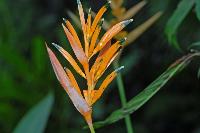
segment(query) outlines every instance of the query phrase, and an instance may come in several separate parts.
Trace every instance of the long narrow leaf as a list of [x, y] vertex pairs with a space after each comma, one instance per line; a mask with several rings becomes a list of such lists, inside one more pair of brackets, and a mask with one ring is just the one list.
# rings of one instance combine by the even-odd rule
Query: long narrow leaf
[[180, 46], [179, 45], [176, 37], [176, 33], [180, 25], [183, 21], [192, 8], [194, 4], [195, 0], [182, 0], [179, 4], [177, 8], [174, 12], [170, 19], [169, 20], [165, 28], [165, 32], [168, 38], [168, 40], [171, 44], [173, 46], [179, 50], [180, 50]]
[[78, 28], [81, 29], [81, 24], [79, 20], [78, 16], [69, 10], [68, 9], [67, 14], [73, 21]]
[[161, 17], [162, 13], [161, 11], [159, 12], [158, 12], [150, 18], [144, 22], [144, 23], [140, 25], [135, 29], [128, 34], [126, 44], [129, 44], [133, 42], [139, 37], [148, 29]]
[[194, 56], [198, 55], [199, 56], [200, 54], [194, 53], [196, 54], [189, 54], [178, 60], [174, 63], [160, 76], [145, 89], [140, 93], [129, 101], [126, 106], [125, 108], [122, 108], [115, 111], [108, 117], [103, 121], [98, 122], [94, 123], [95, 128], [98, 128], [103, 126], [108, 125], [120, 120], [126, 116], [134, 112], [140, 108], [142, 106], [156, 94], [171, 78], [175, 76], [175, 74], [185, 68]]
[[200, 22], [200, 0], [196, 0], [196, 5], [195, 9], [197, 16], [197, 17], [199, 20]]
[[123, 18], [120, 18], [120, 22], [122, 20], [123, 21], [124, 20], [133, 18], [146, 4], [147, 2], [148, 1], [144, 0], [140, 2], [134, 6], [129, 9], [124, 15], [124, 16], [121, 17]]
[[14, 131], [14, 133], [43, 133], [44, 131], [49, 117], [52, 107], [54, 101], [54, 97], [52, 93], [50, 93], [36, 105], [24, 116], [18, 124]]

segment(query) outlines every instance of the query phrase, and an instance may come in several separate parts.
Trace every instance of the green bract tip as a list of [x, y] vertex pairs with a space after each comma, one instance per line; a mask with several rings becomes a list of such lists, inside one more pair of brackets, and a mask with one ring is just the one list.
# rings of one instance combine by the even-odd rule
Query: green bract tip
[[81, 1], [79, 0], [77, 0], [77, 4], [80, 5], [81, 5]]
[[105, 5], [106, 8], [109, 8], [111, 3], [111, 1], [108, 1]]
[[98, 22], [98, 26], [102, 26], [103, 22], [104, 22], [104, 18], [103, 18]]
[[122, 66], [120, 67], [116, 69], [115, 68], [115, 72], [119, 73], [123, 68], [124, 70], [124, 66]]
[[88, 14], [91, 14], [91, 8], [88, 9]]
[[58, 50], [62, 48], [61, 47], [55, 43], [52, 43], [52, 45], [54, 45]]
[[133, 19], [131, 19], [123, 21], [123, 22], [126, 27], [129, 23], [133, 22]]
[[120, 43], [121, 45], [125, 44], [125, 42], [127, 39], [127, 37], [126, 37], [122, 39], [121, 38]]
[[62, 18], [64, 22], [68, 21], [64, 18]]

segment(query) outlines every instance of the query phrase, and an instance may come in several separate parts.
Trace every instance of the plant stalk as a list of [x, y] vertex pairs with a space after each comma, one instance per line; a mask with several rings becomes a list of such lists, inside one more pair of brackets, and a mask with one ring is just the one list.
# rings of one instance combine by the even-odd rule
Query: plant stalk
[[[127, 102], [126, 96], [125, 93], [125, 88], [123, 82], [122, 76], [121, 73], [118, 73], [117, 78], [117, 82], [120, 98], [122, 105], [122, 107], [125, 107]], [[125, 118], [125, 122], [127, 130], [128, 133], [134, 133], [131, 120], [130, 115], [127, 115]], [[116, 60], [113, 65], [114, 65], [115, 70], [116, 69], [120, 67], [119, 66], [118, 60]]]
[[84, 115], [84, 117], [88, 125], [91, 132], [91, 133], [95, 133], [94, 126], [93, 128], [92, 115], [92, 111], [89, 112]]
[[90, 128], [91, 133], [95, 133], [95, 131], [93, 125], [89, 125], [89, 130]]

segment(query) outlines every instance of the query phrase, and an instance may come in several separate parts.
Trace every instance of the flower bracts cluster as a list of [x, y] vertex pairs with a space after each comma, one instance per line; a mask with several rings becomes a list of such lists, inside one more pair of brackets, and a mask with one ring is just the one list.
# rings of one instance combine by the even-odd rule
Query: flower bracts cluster
[[[110, 83], [116, 76], [118, 71], [120, 71], [123, 67], [123, 66], [115, 70], [106, 77], [98, 88], [95, 87], [99, 79], [104, 73], [109, 66], [117, 56], [122, 47], [124, 42], [126, 38], [122, 39], [111, 44], [111, 39], [124, 28], [128, 24], [133, 21], [132, 19], [123, 21], [115, 25], [106, 32], [100, 39], [99, 35], [101, 31], [101, 27], [104, 20], [102, 17], [104, 13], [105, 13], [109, 6], [110, 2], [104, 5], [99, 11], [92, 22], [91, 9], [89, 9], [87, 19], [85, 17], [82, 6], [80, 0], [77, 0], [80, 19], [83, 33], [83, 38], [84, 42], [82, 43], [73, 26], [68, 20], [64, 19], [65, 24], [62, 24], [65, 33], [71, 46], [76, 57], [75, 60], [68, 52], [58, 45], [54, 43], [52, 43], [60, 52], [71, 65], [77, 73], [87, 81], [87, 90], [81, 90], [72, 72], [67, 68], [63, 68], [54, 54], [47, 45], [47, 50], [55, 73], [59, 81], [69, 96], [77, 110], [83, 115], [90, 127], [92, 124], [91, 114], [92, 112], [92, 105], [99, 99], [106, 88]], [[91, 63], [90, 60], [95, 54], [98, 54], [92, 66], [88, 65]], [[76, 58], [80, 62], [78, 63], [76, 62]], [[82, 67], [80, 67], [79, 64], [80, 63]]]

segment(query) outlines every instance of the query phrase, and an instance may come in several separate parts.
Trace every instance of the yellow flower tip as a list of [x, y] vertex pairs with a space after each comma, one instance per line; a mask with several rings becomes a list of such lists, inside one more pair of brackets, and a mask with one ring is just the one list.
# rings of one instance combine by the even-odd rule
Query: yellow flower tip
[[119, 73], [123, 68], [124, 70], [124, 66], [122, 66], [116, 69], [115, 70], [116, 73]]

